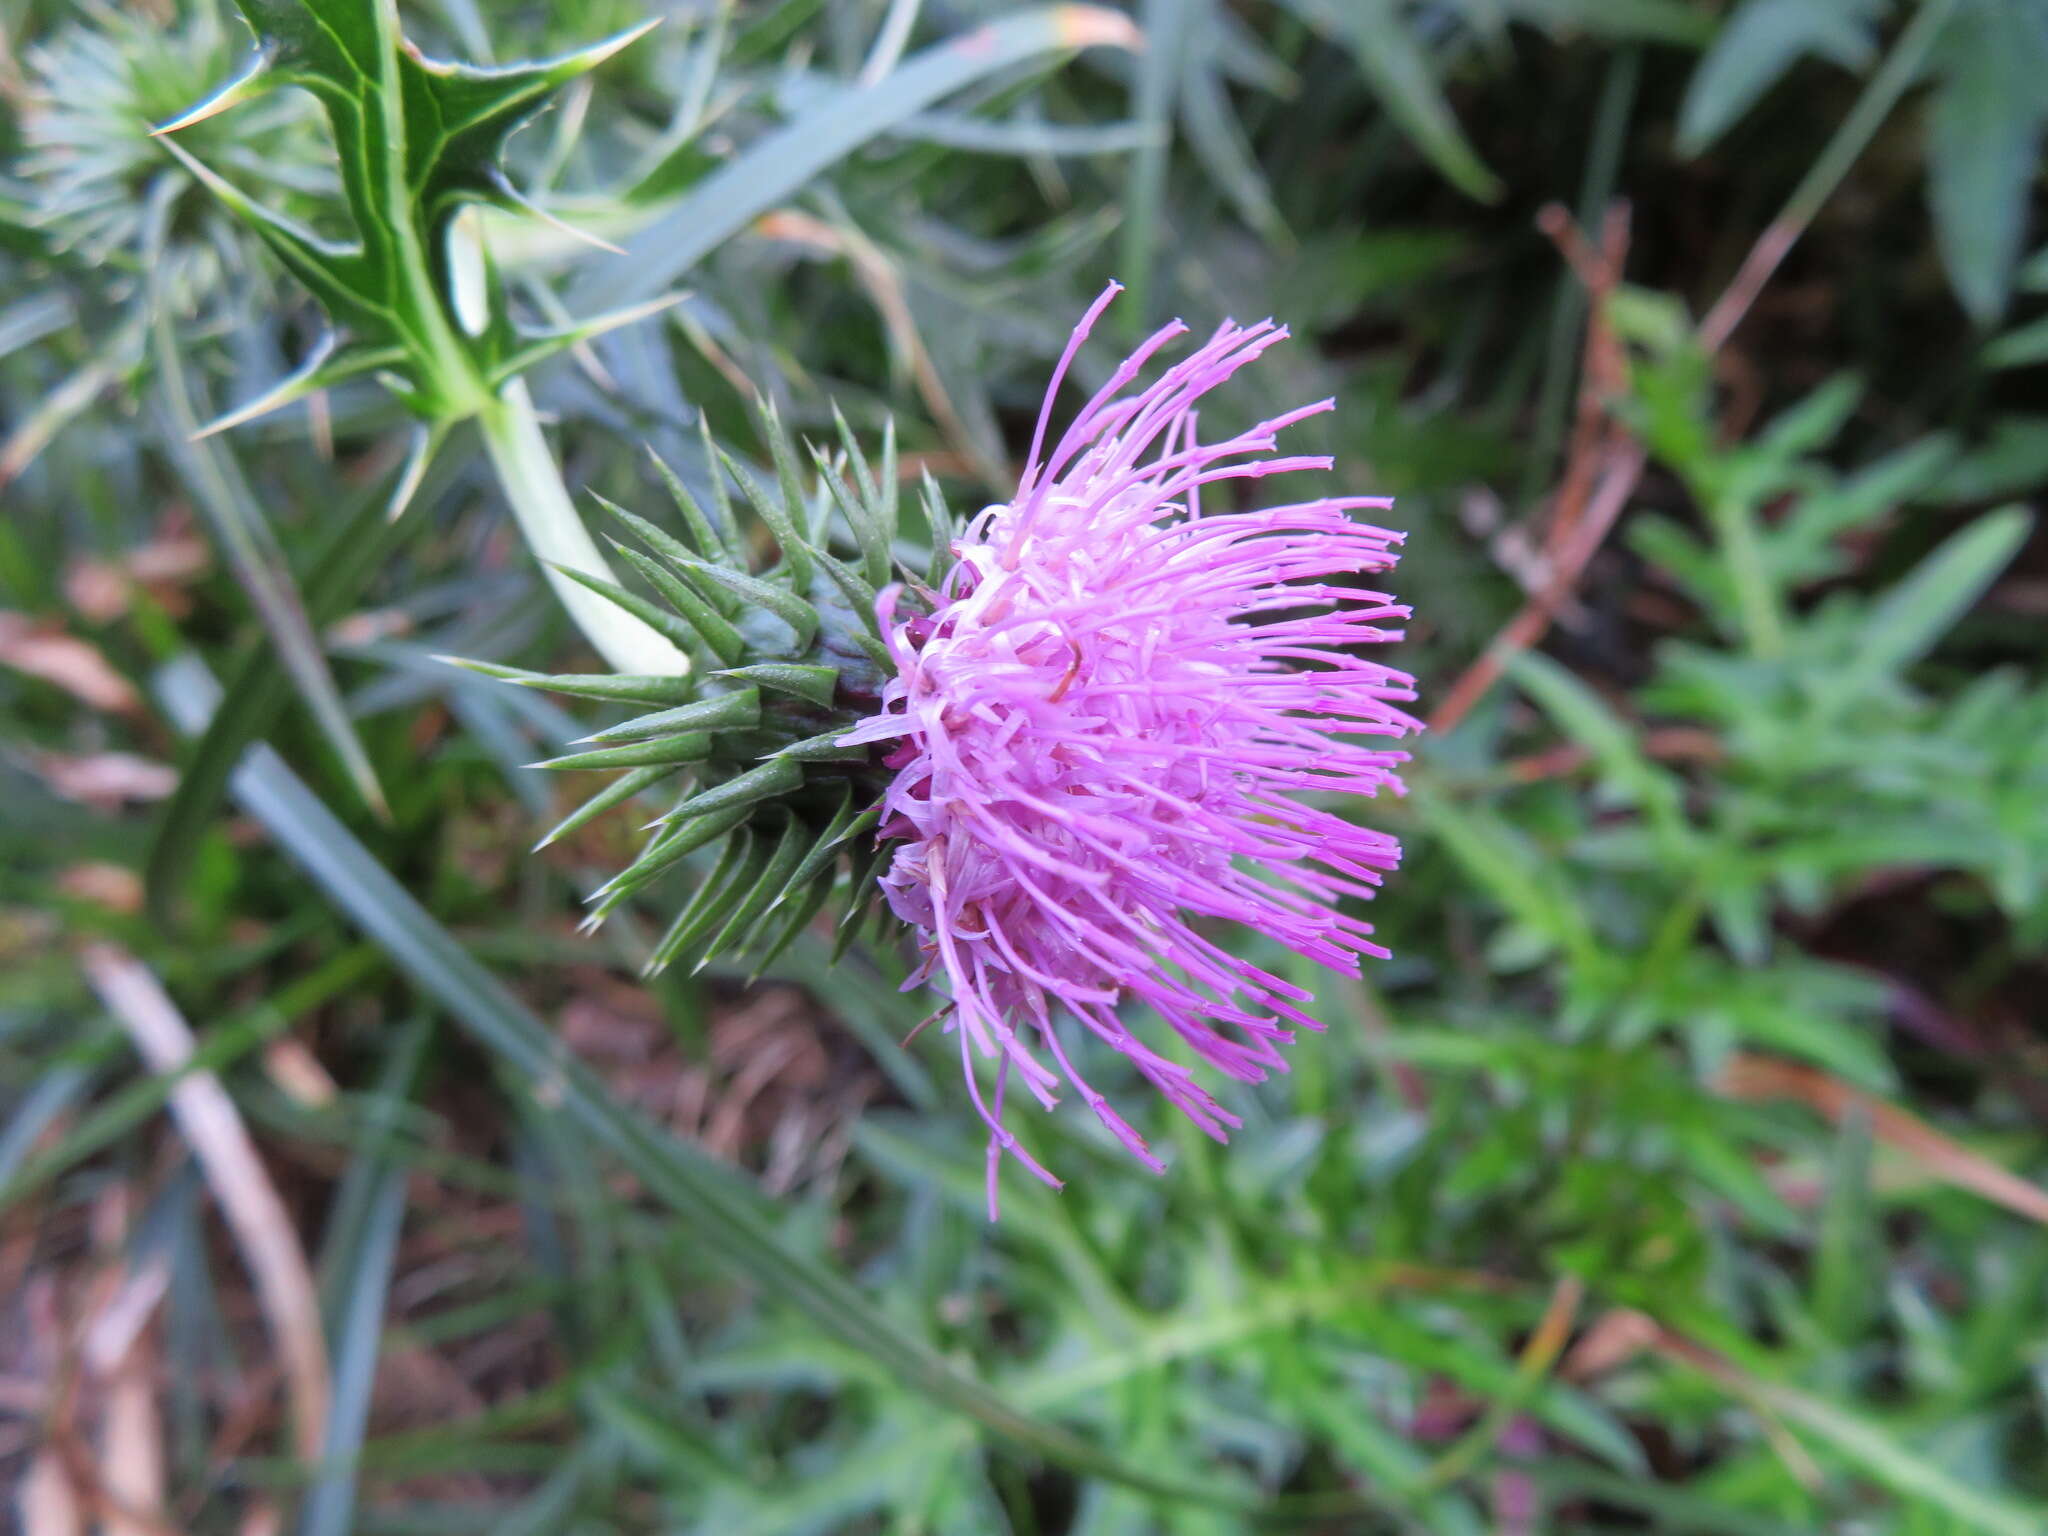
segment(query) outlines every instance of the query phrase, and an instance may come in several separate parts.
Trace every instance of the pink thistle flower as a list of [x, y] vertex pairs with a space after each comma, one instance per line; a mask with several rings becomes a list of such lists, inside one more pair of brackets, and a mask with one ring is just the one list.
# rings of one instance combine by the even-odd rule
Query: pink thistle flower
[[[1060, 1185], [1003, 1123], [1011, 1078], [1049, 1109], [1064, 1082], [1148, 1168], [1164, 1169], [1144, 1140], [1079, 1073], [1060, 1032], [1069, 1018], [1123, 1054], [1158, 1091], [1219, 1142], [1238, 1124], [1182, 1065], [1125, 1024], [1121, 1005], [1146, 1005], [1209, 1067], [1233, 1080], [1261, 1081], [1282, 1059], [1313, 995], [1230, 952], [1209, 935], [1216, 921], [1238, 924], [1346, 975], [1382, 950], [1339, 900], [1370, 895], [1399, 857], [1398, 842], [1298, 797], [1402, 790], [1389, 740], [1420, 728], [1397, 704], [1415, 697], [1410, 677], [1352, 654], [1358, 644], [1396, 639], [1409, 610], [1385, 594], [1331, 580], [1390, 569], [1402, 535], [1355, 521], [1353, 512], [1390, 507], [1386, 498], [1330, 497], [1247, 512], [1204, 507], [1203, 487], [1330, 465], [1329, 458], [1271, 456], [1281, 428], [1333, 408], [1331, 399], [1292, 410], [1215, 443], [1198, 439], [1196, 402], [1289, 333], [1282, 326], [1228, 324], [1145, 388], [1124, 392], [1155, 353], [1188, 329], [1175, 321], [1141, 344], [1041, 459], [1054, 399], [1075, 353], [1121, 285], [1111, 284], [1076, 327], [1049, 386], [1018, 493], [973, 519], [930, 613], [898, 621], [896, 587], [881, 596], [882, 631], [900, 672], [848, 743], [896, 740], [880, 835], [903, 840], [882, 883], [894, 912], [918, 930], [923, 961], [910, 986], [942, 976], [969, 1093], [987, 1127], [990, 1218], [1005, 1152], [1051, 1186]], [[984, 1096], [975, 1057], [995, 1062], [992, 1093]]]

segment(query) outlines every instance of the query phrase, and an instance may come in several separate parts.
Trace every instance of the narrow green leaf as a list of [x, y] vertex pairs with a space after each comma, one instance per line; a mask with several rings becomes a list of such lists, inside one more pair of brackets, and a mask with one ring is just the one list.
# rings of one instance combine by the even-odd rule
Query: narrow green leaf
[[810, 548], [795, 520], [802, 505], [801, 500], [786, 503], [777, 490], [760, 484], [755, 476], [732, 454], [720, 448], [719, 460], [761, 522], [769, 528], [776, 540], [784, 562], [794, 574], [800, 574], [803, 586], [808, 587]]
[[1979, 325], [1993, 322], [2005, 311], [2022, 247], [2029, 188], [2038, 174], [2044, 126], [2048, 126], [2048, 93], [2042, 86], [2048, 71], [2048, 27], [2035, 7], [2017, 2], [1958, 5], [1935, 45], [1935, 66], [1941, 77], [1928, 118], [1927, 149], [1929, 188], [1938, 246], [1958, 299]]
[[1452, 184], [1479, 201], [1493, 202], [1501, 195], [1501, 183], [1486, 167], [1461, 130], [1445, 98], [1433, 64], [1409, 24], [1388, 0], [1287, 0], [1291, 7], [1311, 24], [1347, 47], [1391, 118]]
[[1870, 609], [1852, 665], [1832, 683], [1830, 692], [1838, 707], [1865, 694], [1878, 683], [1919, 659], [1954, 625], [2012, 559], [2031, 531], [2032, 517], [2023, 506], [2009, 505], [1978, 517], [1925, 558], [1917, 568]]
[[797, 762], [772, 759], [725, 781], [708, 788], [689, 798], [661, 819], [664, 823], [672, 823], [791, 793], [804, 783], [804, 771]]
[[[744, 602], [769, 612], [791, 628], [796, 638], [796, 649], [806, 649], [815, 637], [821, 617], [814, 606], [787, 588], [768, 580], [702, 561], [691, 561], [689, 569], [731, 591]], [[739, 659], [735, 656], [726, 664], [733, 665]]]
[[712, 750], [712, 738], [703, 732], [691, 732], [662, 739], [562, 756], [532, 764], [537, 769], [555, 771], [612, 769], [689, 763], [705, 760]]
[[840, 745], [841, 738], [847, 734], [849, 728], [841, 727], [807, 738], [779, 749], [771, 755], [771, 760], [785, 760], [797, 762], [842, 761], [866, 761], [869, 749], [859, 745], [848, 747]]
[[441, 654], [436, 659], [486, 677], [524, 687], [571, 696], [626, 703], [671, 705], [688, 702], [699, 693], [699, 684], [687, 675], [575, 674], [545, 674], [504, 665]]
[[532, 851], [537, 852], [575, 831], [605, 812], [635, 797], [680, 771], [680, 765], [649, 765], [629, 772], [593, 796], [557, 824], [536, 843]]
[[391, 1155], [392, 1130], [418, 1076], [432, 1029], [423, 1019], [398, 1032], [384, 1066], [357, 1154], [343, 1178], [322, 1244], [319, 1266], [323, 1321], [332, 1345], [331, 1405], [317, 1474], [303, 1503], [297, 1536], [346, 1536], [352, 1528], [360, 1453], [381, 1357], [388, 1292], [406, 1203], [408, 1167]]
[[791, 817], [751, 886], [729, 906], [726, 922], [704, 945], [694, 968], [701, 969], [705, 959], [726, 950], [743, 946], [758, 920], [789, 893], [791, 876], [803, 861], [810, 842], [810, 830], [798, 817]]
[[202, 439], [194, 392], [186, 371], [183, 353], [171, 329], [169, 308], [160, 295], [153, 302], [152, 334], [160, 406], [168, 426], [163, 438], [168, 453], [248, 597], [283, 666], [364, 803], [381, 816], [389, 813], [380, 784], [349, 716], [302, 598], [275, 535], [226, 444]]
[[[684, 618], [649, 601], [608, 580], [567, 565], [556, 564], [552, 567], [570, 580], [603, 596], [686, 652], [700, 642], [700, 635]], [[638, 552], [622, 550], [622, 554], [632, 555]]]
[[788, 887], [802, 892], [792, 900], [785, 894], [781, 911], [785, 914], [780, 923], [762, 933], [759, 952], [751, 962], [747, 979], [749, 985], [758, 980], [804, 932], [829, 900], [838, 882], [837, 872], [829, 869], [810, 877], [807, 886], [793, 876]]
[[[687, 551], [708, 560], [731, 562], [732, 553], [721, 530], [715, 527], [671, 466], [650, 445], [646, 451], [678, 511], [685, 521], [696, 547], [695, 551]], [[711, 462], [716, 475], [716, 459]]]
[[[806, 501], [791, 442], [771, 398], [764, 395], [762, 409], [765, 433], [776, 473], [782, 508], [789, 528], [787, 536], [783, 525], [764, 512], [783, 547], [783, 557], [793, 574], [798, 590], [807, 590], [810, 583], [809, 548], [800, 521]], [[745, 491], [752, 483], [735, 472]], [[764, 493], [756, 505], [767, 499]]]
[[771, 209], [781, 205], [819, 173], [939, 100], [1040, 55], [1091, 46], [1139, 47], [1139, 34], [1128, 18], [1104, 7], [1071, 4], [1033, 7], [963, 33], [915, 54], [875, 83], [840, 92], [743, 150], [695, 185], [661, 217], [628, 241], [626, 261], [593, 263], [570, 291], [574, 307], [639, 300], [669, 287], [701, 259]]
[[591, 909], [584, 926], [591, 929], [601, 924], [612, 912], [667, 873], [688, 856], [714, 843], [745, 823], [753, 813], [751, 807], [742, 807], [725, 813], [685, 822], [670, 828], [652, 842], [633, 865], [616, 876], [591, 896]]
[[685, 957], [722, 917], [736, 894], [752, 886], [771, 853], [765, 841], [747, 826], [735, 831], [721, 850], [719, 860], [655, 946], [644, 968], [647, 975], [657, 974]]
[[[224, 794], [232, 768], [246, 746], [269, 731], [291, 696], [290, 682], [277, 649], [268, 643], [250, 643], [240, 650], [221, 706], [210, 715], [205, 730], [181, 762], [178, 787], [165, 806], [151, 838], [145, 872], [145, 888], [151, 913], [161, 925], [174, 923], [177, 894]], [[394, 523], [385, 516], [382, 487], [366, 487], [345, 508], [316, 555], [304, 585], [304, 601], [310, 621], [317, 626], [337, 619], [360, 597], [377, 565], [417, 523]]]
[[1874, 0], [1746, 0], [1731, 14], [1691, 76], [1679, 114], [1677, 149], [1688, 158], [1703, 153], [1802, 58], [1816, 54], [1858, 74], [1868, 70], [1876, 57], [1874, 30], [1884, 8]]
[[822, 707], [829, 707], [834, 703], [839, 674], [835, 667], [817, 664], [767, 662], [722, 670], [709, 675], [716, 677], [746, 682], [801, 698]]
[[626, 561], [646, 579], [687, 622], [720, 661], [729, 666], [737, 662], [746, 652], [744, 639], [716, 608], [692, 587], [651, 557], [613, 539], [613, 546]]
[[760, 695], [755, 689], [747, 688], [695, 701], [689, 704], [631, 720], [582, 738], [582, 742], [628, 742], [685, 731], [715, 732], [736, 728], [750, 728], [759, 724], [760, 716]]

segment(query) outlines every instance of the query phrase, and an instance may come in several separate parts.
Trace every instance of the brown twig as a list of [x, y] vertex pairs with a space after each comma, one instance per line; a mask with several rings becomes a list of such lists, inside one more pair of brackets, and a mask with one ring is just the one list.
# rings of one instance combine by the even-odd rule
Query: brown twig
[[1577, 413], [1565, 470], [1555, 495], [1542, 558], [1549, 579], [1454, 682], [1427, 721], [1433, 732], [1453, 729], [1491, 688], [1514, 657], [1538, 642], [1570, 598], [1581, 576], [1638, 481], [1647, 456], [1612, 418], [1607, 404], [1625, 383], [1625, 360], [1607, 315], [1608, 300], [1622, 279], [1629, 237], [1629, 206], [1617, 201], [1604, 219], [1600, 247], [1596, 252], [1560, 204], [1545, 205], [1537, 221], [1588, 290], [1589, 303]]

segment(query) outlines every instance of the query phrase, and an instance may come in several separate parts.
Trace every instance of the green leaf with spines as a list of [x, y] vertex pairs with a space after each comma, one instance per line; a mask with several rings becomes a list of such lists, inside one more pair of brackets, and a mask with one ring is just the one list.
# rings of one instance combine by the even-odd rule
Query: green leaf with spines
[[955, 562], [952, 546], [959, 535], [959, 529], [938, 483], [929, 470], [924, 469], [921, 483], [921, 500], [931, 542], [931, 558], [927, 568], [926, 583], [935, 588], [946, 576]]
[[860, 926], [872, 906], [875, 872], [883, 857], [883, 851], [879, 842], [871, 841], [864, 846], [856, 845], [849, 860], [849, 897], [846, 910], [837, 927], [830, 958], [834, 964], [841, 959], [858, 936]]
[[[838, 884], [837, 870], [828, 869], [810, 879], [809, 885], [793, 900], [785, 898], [781, 908], [786, 915], [779, 927], [772, 929], [763, 937], [760, 950], [752, 961], [747, 981], [750, 986], [767, 969], [810, 924], [830, 899]], [[793, 876], [789, 886], [794, 889], [801, 883]]]
[[652, 552], [686, 577], [696, 594], [722, 617], [730, 618], [740, 607], [734, 594], [697, 574], [694, 567], [702, 563], [691, 549], [664, 530], [593, 491], [592, 496], [607, 513], [633, 531]]
[[[698, 418], [698, 427], [708, 479], [719, 518], [717, 528], [726, 549], [726, 563], [743, 570], [750, 568], [747, 544], [740, 527], [722, 469], [723, 453], [712, 437], [708, 418], [700, 411]], [[671, 495], [676, 494], [677, 487], [671, 486]]]
[[[559, 563], [553, 563], [553, 567], [572, 580], [607, 598], [686, 651], [697, 646], [701, 638], [698, 632], [684, 619], [610, 581]], [[639, 552], [621, 548], [622, 554], [635, 555]]]
[[732, 778], [699, 791], [660, 819], [666, 824], [723, 811], [732, 807], [784, 796], [801, 787], [805, 779], [801, 764], [786, 760], [771, 759]]
[[[769, 612], [789, 626], [796, 637], [795, 648], [801, 650], [808, 647], [817, 634], [820, 616], [816, 607], [792, 591], [769, 580], [701, 561], [692, 561], [688, 568], [731, 591], [746, 603]], [[727, 665], [737, 664], [736, 656]]]
[[691, 820], [669, 828], [649, 843], [632, 864], [594, 893], [594, 915], [600, 919], [626, 899], [659, 878], [684, 859], [745, 824], [754, 812], [751, 806], [740, 806], [725, 813]]
[[846, 517], [861, 555], [867, 578], [872, 584], [886, 582], [891, 564], [891, 543], [876, 511], [865, 495], [851, 487], [825, 453], [814, 447], [812, 451], [818, 475]]
[[712, 672], [710, 676], [753, 684], [797, 697], [825, 708], [833, 706], [839, 679], [839, 669], [828, 665], [784, 662], [764, 662]]
[[719, 732], [728, 729], [756, 726], [760, 719], [760, 697], [757, 689], [747, 688], [701, 699], [689, 704], [634, 719], [581, 738], [581, 742], [628, 742], [686, 731]]
[[774, 535], [782, 554], [782, 560], [802, 587], [809, 587], [811, 545], [794, 522], [794, 508], [783, 503], [778, 495], [758, 485], [734, 457], [721, 448], [717, 450], [718, 457], [758, 516]]
[[[697, 546], [696, 553], [706, 560], [744, 565], [743, 553], [738, 555], [720, 529], [714, 525], [673, 469], [650, 445], [647, 449], [648, 455]], [[717, 468], [713, 459], [713, 476]]]
[[702, 947], [693, 968], [701, 969], [709, 955], [727, 949], [744, 947], [758, 922], [788, 893], [790, 878], [803, 860], [809, 841], [809, 827], [793, 814], [750, 887], [731, 909], [725, 924]]
[[694, 947], [711, 929], [727, 908], [733, 892], [750, 887], [770, 855], [764, 840], [749, 827], [742, 827], [729, 836], [716, 865], [653, 950], [644, 970], [650, 975], [666, 969]]
[[836, 861], [839, 849], [879, 821], [879, 810], [875, 808], [856, 813], [853, 808], [853, 796], [849, 787], [838, 808], [790, 879], [791, 887], [800, 886], [829, 868]]
[[682, 770], [682, 764], [644, 766], [622, 776], [590, 798], [561, 821], [536, 843], [532, 851], [538, 852], [585, 825], [599, 815], [651, 788]]
[[478, 660], [442, 655], [436, 659], [483, 676], [529, 688], [572, 696], [624, 703], [671, 705], [688, 702], [700, 692], [696, 681], [688, 676], [612, 674], [547, 674]]
[[712, 737], [705, 732], [690, 732], [656, 740], [562, 756], [532, 764], [535, 769], [556, 771], [613, 769], [698, 762], [708, 758], [712, 751]]
[[736, 664], [745, 654], [745, 642], [739, 632], [710, 604], [673, 573], [645, 554], [616, 540], [608, 540], [616, 551], [658, 591], [698, 639], [725, 665]]
[[[403, 37], [395, 0], [238, 0], [262, 47], [257, 65], [242, 78], [158, 131], [172, 153], [249, 226], [364, 349], [401, 354], [388, 364], [410, 409], [443, 424], [485, 410], [501, 385], [529, 361], [621, 320], [610, 316], [554, 337], [520, 339], [500, 305], [492, 305], [481, 329], [464, 325], [453, 304], [447, 245], [455, 216], [469, 203], [519, 210], [528, 205], [507, 183], [499, 164], [506, 139], [560, 86], [594, 68], [651, 28], [652, 22], [556, 59], [489, 68], [430, 60]], [[351, 244], [324, 241], [257, 202], [185, 151], [174, 136], [180, 129], [281, 84], [302, 87], [316, 98], [329, 119], [354, 238]]]
[[763, 397], [763, 412], [765, 432], [791, 534], [784, 538], [783, 529], [771, 522], [783, 547], [783, 556], [800, 588], [807, 588], [810, 582], [809, 547], [812, 540], [807, 538], [799, 520], [806, 502], [798, 473], [793, 446], [771, 398]]
[[858, 745], [849, 747], [840, 745], [841, 738], [848, 732], [843, 726], [779, 748], [771, 755], [771, 760], [786, 760], [800, 762], [865, 761], [868, 748]]

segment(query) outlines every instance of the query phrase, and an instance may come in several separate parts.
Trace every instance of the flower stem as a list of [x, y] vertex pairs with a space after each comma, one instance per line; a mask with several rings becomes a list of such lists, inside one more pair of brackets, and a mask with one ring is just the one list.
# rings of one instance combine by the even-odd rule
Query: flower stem
[[558, 567], [568, 567], [611, 580], [616, 579], [573, 506], [523, 380], [515, 379], [477, 416], [489, 456], [524, 537], [569, 616], [614, 670], [630, 674], [679, 674], [689, 671], [689, 659], [668, 640], [603, 597], [566, 577]]

